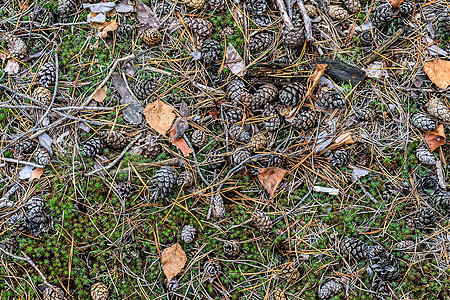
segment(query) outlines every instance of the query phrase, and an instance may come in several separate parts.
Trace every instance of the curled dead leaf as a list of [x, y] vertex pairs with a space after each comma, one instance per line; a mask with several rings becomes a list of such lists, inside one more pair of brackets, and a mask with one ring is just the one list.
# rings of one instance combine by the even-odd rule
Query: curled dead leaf
[[35, 168], [31, 173], [29, 180], [31, 181], [36, 178], [40, 178], [43, 173], [45, 169], [41, 168]]
[[429, 79], [441, 89], [446, 89], [450, 84], [450, 61], [445, 61], [440, 59], [436, 59], [425, 63], [423, 68], [425, 73], [428, 75]]
[[108, 24], [99, 32], [98, 37], [101, 38], [106, 38], [109, 32], [116, 30], [118, 27], [118, 25], [115, 19]]
[[318, 84], [326, 69], [328, 65], [326, 64], [318, 64], [317, 63], [316, 68], [309, 78], [310, 85], [306, 94], [304, 98], [306, 98], [310, 96]]
[[178, 243], [176, 243], [170, 247], [166, 248], [161, 254], [162, 269], [167, 278], [167, 282], [170, 282], [172, 278], [178, 274], [182, 269], [185, 265], [187, 258], [186, 254]]
[[172, 107], [158, 100], [146, 106], [144, 110], [144, 114], [147, 122], [149, 126], [162, 135], [166, 135], [172, 126], [176, 116]]
[[152, 11], [150, 7], [149, 7], [140, 0], [136, 1], [136, 12], [137, 18], [140, 23], [149, 25], [151, 27], [158, 29], [160, 28], [160, 22], [158, 18], [154, 12]]
[[392, 7], [397, 8], [403, 3], [406, 1], [404, 0], [390, 0], [390, 3]]
[[190, 113], [189, 107], [188, 106], [186, 102], [182, 101], [180, 108], [180, 115], [183, 117], [189, 117]]
[[443, 123], [441, 124], [436, 127], [436, 129], [430, 132], [426, 133], [424, 138], [426, 142], [430, 149], [430, 152], [432, 152], [442, 145], [446, 144], [446, 140]]
[[174, 140], [177, 140], [181, 138], [189, 127], [188, 121], [187, 121], [186, 117], [178, 117], [175, 121], [174, 130], [175, 128], [175, 133]]
[[180, 138], [175, 140], [175, 127], [171, 132], [171, 140], [174, 145], [179, 149], [181, 150], [184, 156], [188, 156], [189, 154], [193, 152], [193, 151], [187, 144], [184, 138], [185, 137], [180, 137]]
[[243, 59], [232, 44], [229, 44], [226, 51], [224, 67], [228, 68], [232, 73], [236, 75], [241, 77], [245, 75], [246, 71], [245, 63]]
[[261, 169], [259, 174], [258, 175], [258, 179], [269, 194], [271, 200], [274, 197], [276, 190], [287, 172], [286, 170], [276, 167], [267, 167], [269, 168], [265, 168]]
[[92, 97], [94, 97], [92, 98], [98, 102], [103, 102], [106, 97], [107, 94], [106, 93], [107, 88], [106, 85], [104, 85], [94, 93]]

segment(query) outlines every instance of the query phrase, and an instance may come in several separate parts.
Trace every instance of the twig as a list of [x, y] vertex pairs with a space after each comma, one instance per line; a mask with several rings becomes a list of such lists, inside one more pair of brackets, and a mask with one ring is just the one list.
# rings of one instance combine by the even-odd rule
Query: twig
[[[134, 168], [138, 171], [144, 170], [150, 168], [148, 167], [163, 166], [177, 166], [180, 160], [179, 158], [171, 158], [166, 160], [160, 161], [156, 163], [149, 163], [137, 165], [134, 165]], [[130, 167], [126, 167], [117, 171], [115, 169], [112, 173], [110, 170], [110, 174], [124, 174], [128, 173], [134, 169]]]
[[290, 27], [291, 30], [294, 29], [293, 23], [292, 22], [287, 11], [285, 4], [283, 0], [276, 0], [277, 5], [280, 11], [281, 16], [283, 19], [286, 25]]
[[444, 174], [445, 174], [444, 171], [442, 163], [440, 160], [437, 160], [436, 163], [436, 171], [438, 179], [439, 185], [440, 185], [442, 189], [446, 189], [447, 183], [446, 185]]
[[7, 162], [23, 164], [32, 166], [38, 168], [45, 168], [45, 166], [38, 164], [26, 161], [10, 158], [0, 158], [0, 160], [3, 160]]
[[404, 28], [399, 28], [395, 33], [395, 34], [385, 41], [386, 42], [377, 48], [378, 49], [373, 50], [373, 53], [363, 60], [362, 63], [363, 65], [367, 65], [369, 64], [375, 59], [385, 50], [389, 47], [403, 34], [404, 30]]
[[42, 279], [44, 283], [44, 285], [51, 287], [46, 278], [40, 270], [30, 258], [22, 251], [22, 253], [23, 257], [19, 256], [17, 256], [11, 253], [0, 247], [0, 251], [1, 251], [7, 255], [15, 259], [25, 261], [29, 263], [38, 273]]
[[313, 41], [315, 40], [312, 32], [312, 23], [311, 19], [308, 14], [304, 5], [304, 4], [303, 0], [297, 0], [298, 5], [303, 17], [303, 20], [305, 28], [305, 33], [307, 41]]

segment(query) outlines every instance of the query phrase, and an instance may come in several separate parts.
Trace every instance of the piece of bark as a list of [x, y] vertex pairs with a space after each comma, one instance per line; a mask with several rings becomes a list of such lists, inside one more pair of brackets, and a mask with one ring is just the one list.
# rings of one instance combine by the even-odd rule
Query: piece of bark
[[134, 124], [141, 124], [143, 120], [142, 117], [143, 111], [144, 109], [140, 102], [134, 98], [128, 90], [126, 84], [122, 78], [118, 73], [113, 73], [111, 81], [113, 85], [117, 90], [121, 97], [120, 104], [129, 104], [123, 109], [124, 121]]
[[[325, 70], [325, 74], [335, 81], [348, 83], [349, 81], [353, 85], [357, 85], [358, 83], [362, 83], [366, 77], [365, 72], [358, 68], [345, 63], [329, 60], [325, 58], [317, 58], [317, 64], [327, 64], [328, 68]], [[315, 64], [314, 67], [315, 69]]]

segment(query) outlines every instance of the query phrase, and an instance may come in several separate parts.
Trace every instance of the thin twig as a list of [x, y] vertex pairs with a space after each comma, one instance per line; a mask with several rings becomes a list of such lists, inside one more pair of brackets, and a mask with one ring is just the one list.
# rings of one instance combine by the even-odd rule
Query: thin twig
[[40, 168], [45, 168], [45, 166], [31, 162], [21, 160], [10, 158], [0, 158], [0, 160], [3, 160], [7, 162], [16, 163], [27, 165], [29, 165], [33, 167]]
[[306, 40], [309, 41], [314, 41], [315, 39], [312, 32], [312, 23], [311, 19], [308, 14], [305, 7], [303, 0], [297, 0], [298, 5], [303, 17], [303, 23], [304, 21]]
[[290, 30], [294, 29], [293, 23], [292, 22], [287, 11], [285, 4], [283, 0], [276, 0], [277, 5], [280, 11], [281, 16], [283, 19], [285, 23], [285, 25], [289, 26]]
[[363, 60], [362, 63], [363, 65], [367, 65], [371, 63], [374, 60], [385, 50], [389, 47], [403, 34], [405, 28], [401, 28], [396, 31], [394, 35], [393, 35], [380, 46], [377, 49], [373, 50], [373, 53]]

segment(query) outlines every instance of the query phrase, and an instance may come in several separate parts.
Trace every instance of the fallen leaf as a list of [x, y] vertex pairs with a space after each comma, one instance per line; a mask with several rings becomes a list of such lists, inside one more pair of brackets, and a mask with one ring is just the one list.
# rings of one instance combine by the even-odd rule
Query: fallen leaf
[[439, 59], [434, 60], [425, 63], [423, 68], [425, 72], [428, 76], [430, 80], [440, 88], [445, 90], [450, 84], [450, 61], [446, 61]]
[[85, 3], [81, 6], [84, 8], [89, 8], [91, 12], [97, 14], [101, 13], [105, 14], [110, 11], [114, 9], [116, 6], [117, 5], [113, 2], [102, 2], [104, 3], [89, 4]]
[[52, 138], [46, 133], [44, 132], [38, 136], [38, 139], [42, 147], [43, 147], [48, 151], [51, 156], [53, 155], [53, 151], [51, 147], [53, 142]]
[[229, 43], [227, 48], [225, 56], [225, 60], [224, 67], [228, 68], [232, 73], [238, 76], [242, 77], [244, 76], [246, 72], [245, 63], [243, 59], [231, 43]]
[[261, 169], [259, 174], [258, 175], [258, 179], [269, 194], [270, 195], [270, 199], [273, 199], [275, 192], [282, 180], [284, 176], [287, 172], [286, 170], [276, 167], [267, 167], [269, 168], [265, 168]]
[[383, 62], [379, 61], [376, 61], [371, 64], [370, 64], [365, 68], [366, 76], [370, 78], [373, 78], [382, 79], [388, 75], [386, 69]]
[[161, 259], [162, 267], [163, 271], [167, 278], [167, 282], [170, 282], [172, 278], [178, 274], [182, 269], [185, 265], [187, 258], [186, 254], [178, 243], [177, 243], [167, 248], [161, 253]]
[[311, 84], [304, 98], [305, 99], [310, 96], [318, 84], [326, 69], [328, 65], [326, 64], [317, 64], [316, 67], [315, 71], [312, 74], [309, 79], [310, 84]]
[[106, 38], [109, 32], [116, 30], [118, 27], [118, 25], [115, 19], [112, 21], [101, 30], [98, 35], [99, 38]]
[[350, 166], [351, 169], [352, 167], [352, 182], [356, 182], [360, 177], [363, 177], [370, 173], [370, 170], [364, 168], [358, 167], [354, 167]]
[[172, 126], [176, 116], [172, 107], [158, 100], [146, 106], [144, 110], [144, 114], [147, 122], [149, 126], [159, 133], [165, 135]]
[[116, 12], [119, 13], [127, 13], [134, 12], [135, 10], [134, 6], [129, 4], [128, 1], [129, 0], [122, 0], [115, 8]]
[[40, 178], [40, 177], [43, 173], [45, 169], [41, 168], [35, 168], [31, 173], [29, 180], [31, 181], [36, 178]]
[[182, 117], [178, 117], [175, 121], [174, 130], [175, 128], [175, 133], [174, 140], [177, 140], [181, 138], [189, 127], [186, 117], [180, 118]]
[[19, 179], [25, 180], [23, 179], [29, 179], [31, 175], [34, 168], [35, 167], [29, 166], [31, 165], [26, 165], [19, 173]]
[[436, 129], [432, 131], [425, 134], [424, 138], [426, 142], [430, 149], [430, 152], [432, 152], [439, 147], [445, 144], [446, 144], [446, 140], [443, 123], [441, 124], [436, 127]]
[[334, 143], [339, 145], [342, 144], [351, 144], [355, 143], [355, 139], [353, 137], [353, 133], [349, 131], [343, 133], [336, 138]]
[[106, 92], [107, 88], [106, 85], [103, 85], [101, 88], [94, 93], [93, 98], [95, 100], [98, 102], [103, 102], [103, 101], [106, 97]]
[[390, 0], [390, 3], [393, 8], [398, 8], [401, 4], [405, 2], [405, 0]]
[[190, 111], [188, 105], [187, 106], [186, 102], [182, 101], [179, 112], [182, 117], [189, 117], [190, 113]]
[[187, 145], [187, 144], [184, 138], [185, 137], [182, 137], [176, 140], [174, 138], [176, 133], [175, 132], [175, 127], [171, 132], [171, 140], [174, 145], [179, 149], [181, 150], [184, 156], [190, 156], [188, 155], [194, 151]]
[[146, 5], [140, 0], [138, 0], [136, 4], [136, 13], [138, 21], [143, 24], [147, 24], [152, 27], [158, 29], [160, 28], [160, 22], [158, 18], [154, 12]]
[[[116, 89], [119, 93], [121, 97], [120, 104], [124, 105], [125, 104], [129, 104], [121, 111], [123, 112], [124, 120], [129, 123], [137, 125], [142, 123], [142, 114], [144, 109], [141, 103], [133, 97], [127, 88], [127, 86], [123, 78], [118, 74], [116, 73], [112, 75], [111, 82]], [[96, 104], [98, 102], [90, 102]]]
[[335, 196], [339, 195], [339, 189], [323, 187], [319, 186], [313, 186], [314, 191], [318, 192], [322, 192], [327, 193], [331, 195], [335, 195]]
[[94, 28], [98, 28], [104, 25], [106, 21], [106, 15], [103, 13], [97, 13], [99, 14], [93, 13], [92, 12], [87, 15], [87, 22], [91, 24]]
[[4, 69], [4, 71], [10, 75], [13, 75], [19, 73], [20, 69], [20, 65], [19, 64], [16, 60], [12, 59], [9, 59]]

